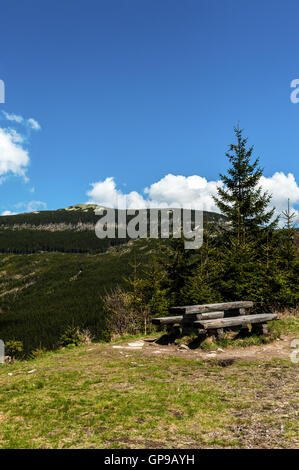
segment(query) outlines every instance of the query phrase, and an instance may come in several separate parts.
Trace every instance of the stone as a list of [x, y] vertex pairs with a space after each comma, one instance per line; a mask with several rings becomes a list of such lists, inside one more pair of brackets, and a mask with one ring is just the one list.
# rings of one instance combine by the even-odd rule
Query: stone
[[189, 350], [190, 348], [185, 344], [181, 344], [178, 349], [181, 350]]

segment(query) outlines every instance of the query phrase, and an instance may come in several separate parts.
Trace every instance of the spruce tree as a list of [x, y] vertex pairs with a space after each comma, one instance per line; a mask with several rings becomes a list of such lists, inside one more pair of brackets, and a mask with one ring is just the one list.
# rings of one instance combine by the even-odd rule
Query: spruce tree
[[229, 150], [226, 155], [230, 162], [230, 166], [226, 175], [219, 174], [224, 186], [217, 188], [218, 197], [214, 196], [214, 200], [221, 213], [227, 216], [232, 225], [232, 231], [237, 235], [239, 242], [245, 241], [246, 232], [251, 231], [269, 224], [274, 214], [274, 209], [267, 209], [272, 196], [265, 192], [258, 186], [264, 170], [259, 166], [259, 158], [252, 161], [253, 147], [247, 148], [247, 139], [242, 136], [242, 130], [235, 126], [234, 131], [236, 136], [237, 142], [230, 145]]
[[282, 212], [282, 218], [284, 221], [284, 226], [282, 230], [282, 239], [283, 243], [282, 246], [282, 250], [283, 260], [289, 270], [297, 261], [297, 257], [295, 239], [295, 225], [296, 213], [290, 209], [290, 201], [288, 198], [288, 209]]

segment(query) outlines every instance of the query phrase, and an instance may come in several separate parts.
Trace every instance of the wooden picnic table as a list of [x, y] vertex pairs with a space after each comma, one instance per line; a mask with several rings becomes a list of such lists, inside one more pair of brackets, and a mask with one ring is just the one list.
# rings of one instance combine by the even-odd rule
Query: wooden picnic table
[[267, 322], [273, 320], [277, 319], [277, 315], [271, 313], [251, 314], [250, 311], [254, 304], [250, 301], [236, 301], [238, 302], [217, 303], [211, 304], [193, 305], [172, 307], [169, 312], [178, 314], [173, 316], [156, 318], [152, 319], [152, 323], [156, 325], [167, 325], [169, 331], [175, 327], [178, 333], [178, 328], [181, 327], [183, 336], [194, 331], [200, 334], [215, 334], [222, 337], [224, 328], [233, 328], [248, 329], [249, 324], [253, 324], [252, 331], [261, 334], [268, 334]]

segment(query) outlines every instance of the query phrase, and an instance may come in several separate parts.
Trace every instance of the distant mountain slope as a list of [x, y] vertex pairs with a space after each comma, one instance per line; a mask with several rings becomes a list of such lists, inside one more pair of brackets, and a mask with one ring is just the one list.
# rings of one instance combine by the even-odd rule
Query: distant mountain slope
[[[42, 211], [29, 213], [25, 213], [12, 215], [0, 216], [0, 229], [19, 228], [36, 228], [54, 230], [60, 230], [59, 225], [62, 225], [63, 229], [79, 229], [86, 228], [93, 230], [94, 226], [99, 219], [99, 216], [95, 214], [95, 208], [100, 207], [106, 209], [102, 206], [98, 206], [91, 204], [78, 204], [67, 208], [50, 211]], [[219, 223], [227, 218], [215, 212], [204, 211], [204, 218], [210, 222]]]
[[75, 227], [79, 224], [95, 224], [98, 218], [95, 214], [96, 205], [86, 204], [78, 204], [80, 205], [71, 206], [65, 209], [61, 209], [49, 211], [41, 211], [28, 213], [24, 213], [0, 217], [0, 228], [19, 227], [25, 226], [25, 228], [42, 226], [57, 225], [61, 224], [69, 226], [69, 228]]
[[[23, 254], [34, 253], [42, 251], [52, 252], [54, 251], [67, 253], [92, 253], [92, 254], [105, 252], [109, 247], [127, 243], [128, 239], [120, 238], [99, 240], [95, 234], [95, 224], [101, 218], [95, 212], [96, 205], [91, 205], [79, 204], [65, 209], [61, 209], [54, 211], [44, 211], [5, 216], [0, 216], [0, 253], [12, 253]], [[219, 214], [211, 212], [204, 212], [204, 220], [217, 224], [222, 223], [226, 219]], [[120, 211], [116, 211], [117, 217]]]

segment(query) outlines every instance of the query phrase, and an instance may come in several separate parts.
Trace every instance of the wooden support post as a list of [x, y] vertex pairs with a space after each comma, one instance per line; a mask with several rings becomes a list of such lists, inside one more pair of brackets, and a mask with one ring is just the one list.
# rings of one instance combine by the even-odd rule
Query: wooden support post
[[182, 329], [182, 337], [187, 336], [189, 336], [195, 333], [196, 335], [197, 333], [197, 329], [194, 328], [190, 326], [183, 326]]
[[259, 323], [261, 324], [256, 324], [252, 325], [252, 333], [259, 335], [263, 335], [265, 336], [269, 335], [269, 332], [267, 323]]
[[248, 326], [242, 326], [240, 329], [239, 333], [239, 337], [245, 337], [249, 336], [249, 330]]
[[224, 336], [224, 330], [223, 328], [219, 328], [216, 330], [216, 334], [218, 339], [222, 339]]

